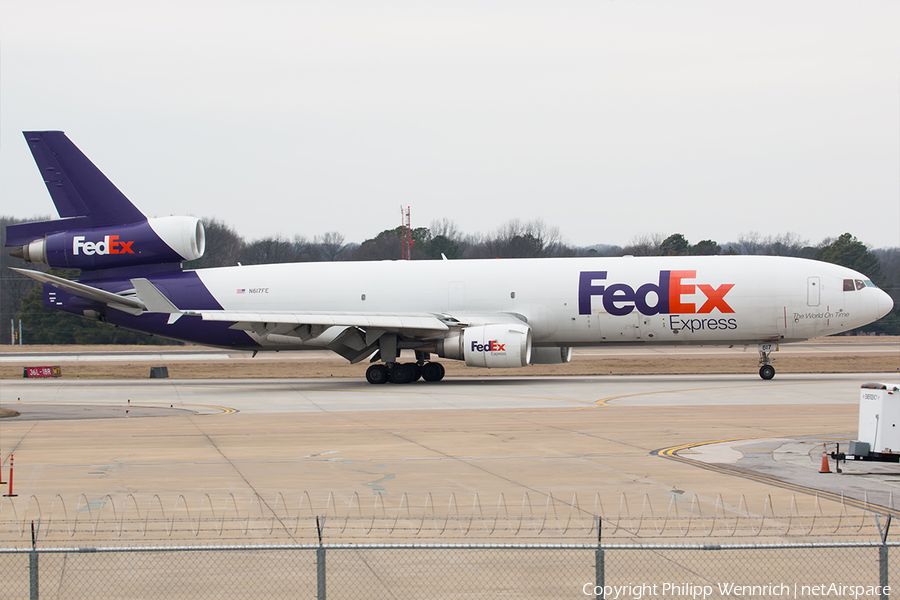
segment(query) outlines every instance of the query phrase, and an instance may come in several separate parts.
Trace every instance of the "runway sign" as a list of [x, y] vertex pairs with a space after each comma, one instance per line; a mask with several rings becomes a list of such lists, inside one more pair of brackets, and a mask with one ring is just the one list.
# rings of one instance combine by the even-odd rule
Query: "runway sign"
[[61, 370], [59, 366], [47, 366], [43, 367], [25, 367], [23, 371], [23, 377], [28, 378], [61, 377]]

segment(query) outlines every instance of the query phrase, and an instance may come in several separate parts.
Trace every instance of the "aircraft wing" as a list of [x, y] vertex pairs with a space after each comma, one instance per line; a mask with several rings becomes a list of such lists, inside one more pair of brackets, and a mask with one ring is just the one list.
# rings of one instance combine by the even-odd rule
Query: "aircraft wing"
[[213, 310], [185, 311], [185, 315], [199, 316], [205, 321], [232, 322], [231, 329], [244, 330], [256, 343], [269, 348], [299, 346], [317, 338], [327, 348], [344, 357], [353, 364], [373, 355], [379, 347], [378, 341], [384, 336], [395, 341], [401, 336], [429, 339], [442, 337], [451, 327], [438, 316], [431, 314], [377, 314], [326, 312], [296, 312], [288, 311], [264, 312]]
[[305, 325], [319, 327], [345, 326], [389, 331], [398, 333], [409, 332], [425, 332], [439, 334], [448, 331], [452, 327], [468, 326], [501, 323], [526, 323], [526, 318], [510, 313], [474, 314], [421, 313], [361, 313], [339, 312], [295, 312], [285, 311], [263, 312], [215, 310], [185, 310], [184, 315], [200, 316], [205, 321], [233, 322], [237, 324], [236, 329], [249, 329], [242, 324], [267, 324], [296, 327]]
[[275, 324], [299, 326], [303, 325], [328, 327], [335, 326], [343, 326], [384, 329], [393, 331], [406, 330], [420, 330], [440, 332], [449, 331], [449, 326], [437, 316], [430, 314], [373, 314], [286, 312], [282, 311], [265, 313], [261, 312], [226, 311], [185, 311], [185, 315], [199, 315], [206, 321], [219, 321], [240, 323]]
[[257, 342], [270, 348], [281, 346], [302, 345], [316, 338], [327, 348], [355, 363], [371, 356], [378, 350], [394, 354], [400, 339], [436, 340], [444, 337], [454, 327], [476, 324], [523, 322], [517, 315], [500, 313], [487, 315], [452, 315], [441, 313], [390, 313], [294, 312], [286, 311], [264, 312], [215, 310], [183, 311], [185, 315], [199, 316], [205, 321], [232, 322], [231, 328], [245, 331]]

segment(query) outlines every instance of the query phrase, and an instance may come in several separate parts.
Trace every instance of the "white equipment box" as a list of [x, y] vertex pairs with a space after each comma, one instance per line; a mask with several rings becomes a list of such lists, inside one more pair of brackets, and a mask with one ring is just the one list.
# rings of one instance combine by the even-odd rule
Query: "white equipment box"
[[859, 410], [859, 419], [858, 440], [868, 444], [871, 452], [900, 452], [900, 389], [896, 384], [878, 383], [865, 383], [861, 388]]

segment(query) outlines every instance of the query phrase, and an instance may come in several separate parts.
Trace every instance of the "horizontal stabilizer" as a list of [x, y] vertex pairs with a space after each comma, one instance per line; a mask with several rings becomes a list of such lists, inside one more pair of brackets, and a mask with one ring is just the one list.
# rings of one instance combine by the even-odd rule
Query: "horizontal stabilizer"
[[139, 315], [147, 308], [144, 303], [134, 298], [125, 297], [77, 282], [64, 279], [56, 276], [41, 272], [10, 267], [13, 270], [43, 283], [48, 283], [56, 288], [61, 289], [76, 296], [104, 303], [113, 308], [132, 314]]

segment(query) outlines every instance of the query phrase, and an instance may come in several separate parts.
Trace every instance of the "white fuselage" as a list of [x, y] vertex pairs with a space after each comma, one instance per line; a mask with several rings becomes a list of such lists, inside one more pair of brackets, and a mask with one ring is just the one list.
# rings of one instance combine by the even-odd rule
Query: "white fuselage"
[[520, 316], [531, 326], [535, 346], [586, 346], [613, 343], [688, 344], [750, 344], [768, 341], [797, 341], [842, 332], [871, 322], [889, 311], [892, 304], [886, 293], [868, 284], [845, 291], [845, 280], [865, 282], [863, 274], [829, 263], [794, 258], [759, 256], [687, 256], [683, 257], [645, 257], [299, 263], [203, 269], [195, 272], [224, 310], [270, 314], [286, 311], [385, 315], [396, 314], [449, 315], [461, 321], [505, 314]]

